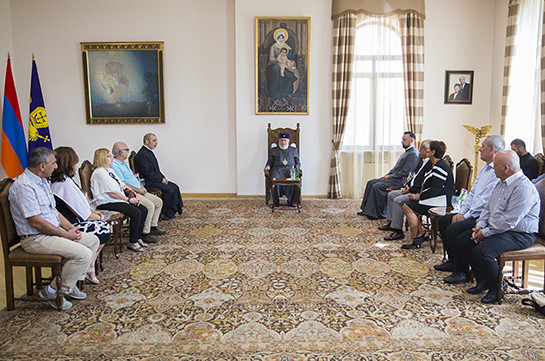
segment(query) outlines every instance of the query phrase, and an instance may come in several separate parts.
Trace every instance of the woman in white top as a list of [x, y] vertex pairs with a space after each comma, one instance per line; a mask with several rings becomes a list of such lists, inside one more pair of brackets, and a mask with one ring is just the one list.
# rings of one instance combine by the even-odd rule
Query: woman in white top
[[75, 151], [69, 147], [59, 147], [55, 149], [57, 165], [50, 178], [52, 191], [55, 197], [57, 210], [71, 223], [78, 226], [82, 232], [94, 234], [99, 238], [100, 244], [98, 249], [85, 277], [87, 281], [95, 284], [99, 283], [95, 271], [96, 258], [106, 243], [111, 240], [109, 224], [103, 221], [102, 213], [91, 209], [86, 196], [82, 189], [77, 185], [73, 179], [79, 159]]
[[[147, 208], [141, 205], [139, 200], [133, 192], [131, 193], [127, 186], [122, 182], [110, 167], [113, 163], [113, 156], [109, 150], [105, 148], [101, 148], [95, 151], [93, 164], [94, 170], [91, 176], [91, 190], [93, 197], [93, 204], [99, 209], [116, 211], [122, 213], [129, 218], [130, 242], [128, 246], [129, 249], [136, 252], [144, 252], [147, 245], [142, 239], [142, 232], [147, 214]], [[125, 195], [124, 189], [129, 191], [129, 196]]]

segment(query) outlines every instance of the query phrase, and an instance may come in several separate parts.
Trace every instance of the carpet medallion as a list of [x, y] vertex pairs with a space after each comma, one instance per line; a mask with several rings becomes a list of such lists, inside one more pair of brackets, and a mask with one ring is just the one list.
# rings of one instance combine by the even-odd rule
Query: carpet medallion
[[118, 261], [109, 247], [105, 252], [105, 271], [99, 274], [101, 285], [85, 287], [88, 299], [74, 302], [74, 308], [59, 313], [35, 296], [16, 301], [16, 311], [0, 311], [0, 359], [27, 360], [179, 360], [183, 359], [254, 360], [545, 360], [545, 318], [520, 304], [521, 296], [508, 295], [503, 305], [485, 305], [479, 302], [481, 296], [464, 293], [470, 285], [447, 285], [441, 281], [446, 274], [432, 270], [441, 260], [441, 251], [433, 255], [428, 246], [418, 250], [400, 250], [403, 240], [391, 242], [381, 240], [387, 234], [376, 229], [384, 222], [367, 220], [355, 214], [359, 205], [358, 200], [304, 200], [304, 212], [282, 211], [271, 213], [262, 200], [187, 200], [183, 215], [160, 225], [169, 232], [142, 254], [124, 251]]

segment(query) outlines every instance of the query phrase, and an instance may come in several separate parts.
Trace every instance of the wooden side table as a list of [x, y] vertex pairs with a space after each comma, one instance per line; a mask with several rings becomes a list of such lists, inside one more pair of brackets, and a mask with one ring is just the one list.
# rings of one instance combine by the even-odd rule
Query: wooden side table
[[[440, 218], [448, 214], [451, 214], [453, 207], [432, 207], [428, 212], [431, 222], [431, 236], [432, 234], [430, 245], [433, 254], [435, 252], [437, 247], [438, 227], [438, 222]], [[447, 260], [446, 259], [446, 252], [443, 246], [443, 261]]]
[[[296, 208], [300, 214], [301, 210], [301, 184], [302, 180], [300, 179], [282, 178], [272, 178], [271, 181], [272, 185], [271, 190], [271, 194], [274, 194], [277, 185], [291, 186], [295, 185], [297, 190], [296, 199]], [[272, 212], [274, 212], [275, 208], [274, 204], [270, 207], [272, 208]]]

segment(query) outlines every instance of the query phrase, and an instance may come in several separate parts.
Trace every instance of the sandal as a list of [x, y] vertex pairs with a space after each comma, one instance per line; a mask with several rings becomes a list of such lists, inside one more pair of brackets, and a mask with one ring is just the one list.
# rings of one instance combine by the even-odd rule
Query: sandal
[[132, 243], [128, 245], [127, 244], [127, 248], [135, 252], [145, 252], [144, 248], [139, 245], [141, 244], [136, 243]]
[[137, 241], [137, 245], [138, 243], [141, 247], [146, 248], [148, 247], [148, 244], [147, 244], [140, 239], [138, 239]]
[[93, 284], [98, 284], [101, 282], [97, 279], [96, 275], [95, 270], [94, 268], [89, 268], [88, 271], [85, 276], [85, 280]]

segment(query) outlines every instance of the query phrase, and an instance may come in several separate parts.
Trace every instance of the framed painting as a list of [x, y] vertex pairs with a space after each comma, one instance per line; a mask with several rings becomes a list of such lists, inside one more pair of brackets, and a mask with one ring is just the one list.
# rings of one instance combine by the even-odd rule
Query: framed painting
[[310, 29], [310, 17], [256, 17], [255, 42], [255, 84], [256, 114], [289, 114], [304, 115], [309, 114], [308, 94], [309, 84]]
[[444, 104], [472, 104], [472, 94], [474, 83], [474, 71], [448, 71], [447, 69], [445, 77], [445, 83]]
[[163, 57], [164, 57], [163, 42], [82, 42], [81, 46], [83, 66], [83, 74], [87, 124], [158, 124], [165, 123], [164, 102]]

